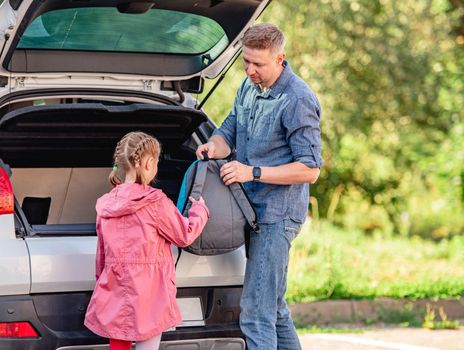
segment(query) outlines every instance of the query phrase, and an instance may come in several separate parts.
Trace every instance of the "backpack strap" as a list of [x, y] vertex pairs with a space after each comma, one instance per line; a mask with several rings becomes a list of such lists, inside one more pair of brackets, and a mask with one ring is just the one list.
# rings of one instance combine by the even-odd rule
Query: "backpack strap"
[[195, 164], [197, 164], [196, 175], [190, 192], [190, 196], [191, 196], [196, 200], [198, 200], [203, 192], [203, 188], [205, 183], [208, 166], [209, 161], [199, 161]]
[[[228, 186], [231, 192], [242, 212], [248, 223], [253, 231], [257, 232], [259, 231], [259, 227], [257, 223], [257, 216], [255, 211], [242, 185], [238, 183], [234, 183]], [[195, 200], [199, 199], [203, 191], [203, 188], [205, 183], [208, 166], [210, 162], [215, 162], [219, 168], [228, 161], [225, 160], [211, 160], [207, 161], [201, 161], [195, 162], [197, 163], [195, 180], [192, 186], [190, 194]]]
[[179, 194], [176, 206], [182, 214], [184, 210], [188, 200], [188, 196], [190, 191], [190, 188], [188, 188], [187, 180], [188, 178], [188, 173], [195, 170], [194, 168], [199, 161], [200, 160], [197, 160], [190, 165], [185, 173], [179, 192]]
[[251, 231], [258, 233], [259, 231], [259, 226], [257, 222], [257, 216], [255, 210], [250, 201], [242, 184], [240, 183], [234, 183], [229, 186], [229, 188], [239, 207], [247, 221], [244, 234], [245, 248], [245, 254], [247, 259], [249, 258]]
[[[259, 226], [257, 222], [257, 216], [255, 210], [250, 201], [242, 184], [240, 183], [234, 183], [228, 186], [232, 194], [244, 216], [247, 221], [249, 226], [254, 232], [259, 233]], [[230, 160], [226, 159], [217, 159], [212, 161], [216, 162], [219, 169]]]
[[[192, 193], [193, 189], [193, 185], [190, 194], [187, 188], [188, 187], [187, 182], [187, 174], [191, 171], [195, 170], [198, 171], [198, 168], [201, 163], [208, 163], [206, 162], [201, 162], [199, 159], [190, 165], [185, 174], [184, 177], [179, 194], [178, 200], [176, 205], [179, 211], [183, 213], [188, 201], [187, 195], [193, 195], [195, 199], [200, 198]], [[177, 247], [178, 254], [177, 258], [175, 262], [175, 269], [176, 269], [181, 256], [183, 250], [182, 247]], [[206, 174], [206, 170], [204, 176], [201, 186], [197, 183], [197, 191], [199, 188], [201, 194], [205, 180]], [[196, 165], [197, 169], [194, 169]]]
[[246, 219], [251, 228], [255, 233], [259, 232], [259, 226], [256, 220], [257, 219], [255, 211], [249, 200], [243, 187], [240, 183], [234, 183], [229, 186], [230, 190], [238, 205]]

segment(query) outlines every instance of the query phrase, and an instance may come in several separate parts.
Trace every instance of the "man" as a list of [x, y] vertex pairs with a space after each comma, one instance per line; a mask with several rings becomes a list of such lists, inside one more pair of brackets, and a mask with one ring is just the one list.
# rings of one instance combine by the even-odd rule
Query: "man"
[[243, 59], [247, 77], [240, 87], [230, 114], [207, 142], [197, 148], [197, 156], [203, 160], [202, 152], [207, 152], [210, 158], [224, 158], [235, 148], [237, 159], [221, 167], [221, 177], [226, 185], [236, 182], [243, 183], [257, 212], [260, 232], [251, 234], [241, 305], [240, 326], [246, 337], [248, 350], [301, 349], [298, 338], [284, 297], [286, 286], [289, 251], [292, 241], [298, 233], [307, 213], [309, 192], [309, 184], [316, 183], [321, 168], [320, 105], [316, 97], [304, 81], [294, 74], [285, 60], [283, 33], [273, 24], [258, 24], [245, 31], [243, 39]]

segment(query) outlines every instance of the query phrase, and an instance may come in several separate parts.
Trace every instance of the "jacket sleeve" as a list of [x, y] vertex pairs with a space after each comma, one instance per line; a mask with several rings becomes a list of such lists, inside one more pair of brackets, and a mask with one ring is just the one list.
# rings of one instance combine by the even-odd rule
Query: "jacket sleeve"
[[96, 262], [96, 279], [97, 281], [102, 272], [105, 264], [104, 246], [103, 239], [101, 233], [101, 228], [100, 219], [97, 217], [96, 229], [97, 233], [97, 241]]
[[188, 217], [184, 217], [169, 198], [166, 197], [162, 199], [161, 208], [158, 212], [159, 233], [167, 240], [179, 247], [184, 247], [189, 245], [199, 236], [207, 222], [209, 215], [209, 211], [207, 206], [197, 201], [194, 201], [188, 213]]

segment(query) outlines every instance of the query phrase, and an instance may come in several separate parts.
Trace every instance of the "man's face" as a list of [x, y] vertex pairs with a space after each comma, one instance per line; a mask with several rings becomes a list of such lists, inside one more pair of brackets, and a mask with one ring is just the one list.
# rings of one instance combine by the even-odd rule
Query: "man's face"
[[264, 87], [270, 87], [275, 82], [282, 72], [282, 63], [285, 57], [284, 53], [277, 53], [273, 52], [269, 49], [257, 49], [244, 46], [243, 49], [242, 55], [244, 63], [244, 67], [247, 75], [254, 84], [258, 84]]

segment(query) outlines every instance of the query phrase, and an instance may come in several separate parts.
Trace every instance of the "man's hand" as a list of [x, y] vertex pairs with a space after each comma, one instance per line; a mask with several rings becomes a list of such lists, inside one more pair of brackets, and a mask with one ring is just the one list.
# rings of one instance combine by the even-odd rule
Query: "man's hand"
[[229, 185], [237, 182], [242, 183], [247, 182], [253, 180], [252, 167], [241, 163], [237, 161], [234, 161], [227, 163], [221, 167], [220, 171], [220, 175], [225, 185]]
[[212, 159], [215, 157], [216, 145], [212, 141], [208, 142], [199, 146], [196, 151], [196, 155], [198, 159], [204, 160], [204, 157], [202, 153], [205, 152], [208, 154], [208, 158]]
[[196, 151], [196, 155], [198, 159], [204, 160], [203, 152], [207, 153], [209, 159], [219, 159], [227, 157], [231, 152], [230, 148], [223, 137], [219, 135], [214, 135], [210, 137], [207, 143], [203, 144], [198, 147]]

